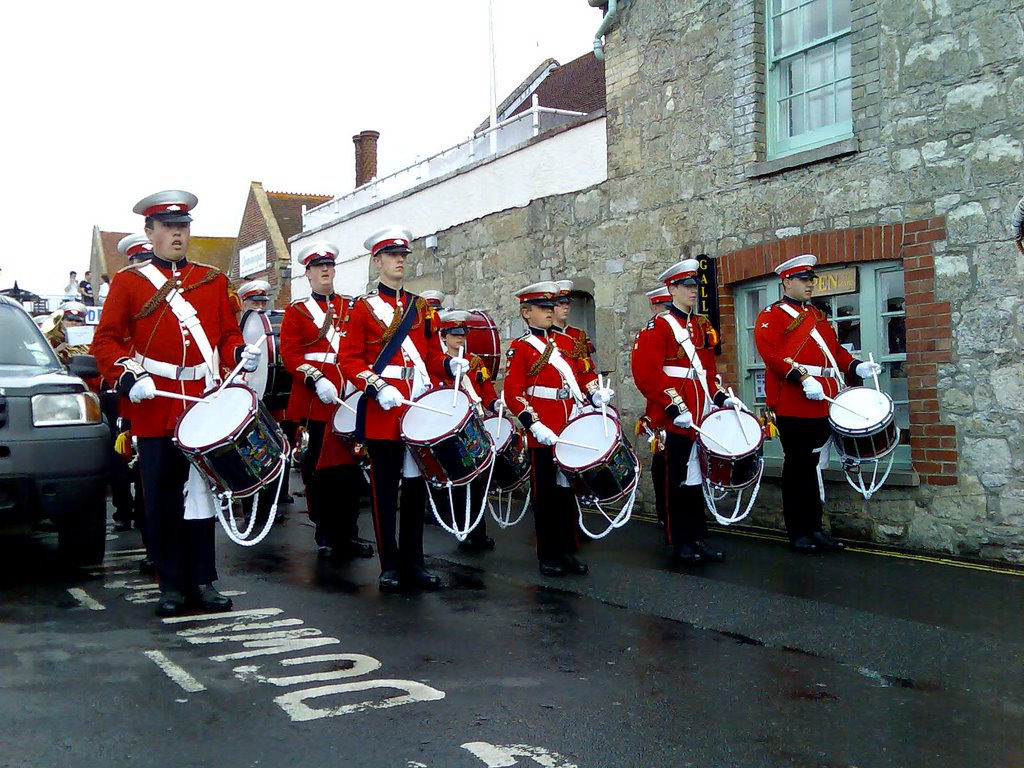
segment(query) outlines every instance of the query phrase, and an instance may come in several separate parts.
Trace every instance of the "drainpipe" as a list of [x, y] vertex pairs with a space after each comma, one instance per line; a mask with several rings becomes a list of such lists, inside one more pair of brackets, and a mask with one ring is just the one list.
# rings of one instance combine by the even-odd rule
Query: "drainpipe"
[[608, 4], [607, 11], [603, 19], [601, 24], [595, 34], [594, 43], [594, 55], [600, 62], [605, 60], [603, 38], [610, 30], [616, 20], [618, 8], [618, 0], [608, 0]]

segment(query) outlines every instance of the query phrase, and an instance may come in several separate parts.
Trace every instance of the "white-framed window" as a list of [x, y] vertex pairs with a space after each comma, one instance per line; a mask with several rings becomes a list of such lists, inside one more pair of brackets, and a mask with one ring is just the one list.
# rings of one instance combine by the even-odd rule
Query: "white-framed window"
[[[902, 263], [897, 261], [818, 268], [819, 284], [826, 284], [833, 272], [856, 270], [855, 279], [846, 279], [843, 293], [815, 297], [812, 302], [830, 318], [840, 343], [859, 359], [867, 361], [869, 353], [884, 367], [879, 379], [880, 388], [892, 397], [895, 405], [895, 420], [901, 434], [893, 469], [911, 469], [911, 463], [906, 353], [905, 300]], [[765, 406], [764, 385], [765, 367], [754, 343], [754, 328], [759, 311], [782, 297], [781, 280], [773, 276], [741, 284], [735, 288], [736, 325], [738, 344], [739, 386], [743, 401], [756, 404], [759, 416]], [[765, 441], [764, 457], [782, 462], [782, 450], [778, 439]], [[832, 451], [831, 466], [838, 469], [842, 466]]]
[[769, 159], [828, 144], [852, 136], [851, 39], [850, 0], [766, 0], [767, 100], [767, 150]]

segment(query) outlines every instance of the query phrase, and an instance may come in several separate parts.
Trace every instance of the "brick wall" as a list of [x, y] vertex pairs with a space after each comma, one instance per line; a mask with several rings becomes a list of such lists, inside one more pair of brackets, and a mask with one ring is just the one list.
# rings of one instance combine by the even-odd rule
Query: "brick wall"
[[[282, 256], [277, 253], [266, 219], [256, 196], [262, 193], [262, 187], [255, 183], [251, 187], [241, 221], [229, 277], [236, 289], [248, 281], [259, 279], [266, 280], [270, 285], [270, 293], [273, 308], [284, 309], [291, 302], [291, 280], [282, 278], [280, 267]], [[241, 249], [266, 240], [267, 256], [267, 269], [240, 278], [238, 253]], [[289, 254], [283, 254], [284, 264], [288, 263]]]

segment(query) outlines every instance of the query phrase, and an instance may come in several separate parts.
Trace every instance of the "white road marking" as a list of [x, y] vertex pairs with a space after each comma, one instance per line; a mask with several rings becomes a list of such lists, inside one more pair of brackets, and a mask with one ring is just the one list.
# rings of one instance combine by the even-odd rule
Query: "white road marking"
[[174, 682], [188, 693], [194, 693], [206, 690], [206, 687], [197, 680], [181, 667], [172, 661], [159, 650], [149, 650], [142, 652], [148, 657]]
[[[378, 679], [333, 685], [321, 686], [308, 690], [300, 690], [284, 694], [275, 698], [275, 702], [286, 712], [293, 721], [306, 721], [372, 710], [384, 709], [417, 702], [441, 700], [445, 697], [445, 693], [424, 684], [407, 680]], [[403, 690], [406, 695], [388, 697], [382, 700], [370, 699], [355, 703], [320, 709], [306, 705], [304, 700], [339, 694], [380, 688]]]
[[94, 611], [99, 611], [106, 610], [105, 606], [94, 599], [90, 596], [81, 588], [70, 588], [66, 591], [82, 605], [87, 608]]
[[469, 742], [460, 746], [478, 758], [490, 768], [508, 768], [522, 764], [515, 759], [521, 756], [546, 768], [579, 768], [576, 764], [557, 754], [543, 748], [523, 744], [507, 745], [493, 745], [486, 742]]
[[199, 614], [184, 616], [163, 618], [162, 622], [166, 624], [175, 624], [189, 622], [234, 619], [250, 616], [258, 617], [267, 616], [273, 616], [283, 613], [283, 609], [277, 608], [259, 608], [226, 613], [222, 612], [207, 614]]

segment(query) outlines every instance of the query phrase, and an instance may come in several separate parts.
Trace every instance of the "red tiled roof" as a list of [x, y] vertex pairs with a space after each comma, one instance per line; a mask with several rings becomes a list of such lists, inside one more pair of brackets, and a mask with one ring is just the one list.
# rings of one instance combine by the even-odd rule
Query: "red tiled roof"
[[[540, 106], [586, 113], [590, 113], [606, 108], [605, 75], [604, 62], [599, 60], [590, 52], [568, 63], [553, 69], [534, 91], [538, 97]], [[510, 116], [529, 110], [532, 106], [532, 98], [527, 98]]]
[[308, 209], [315, 207], [332, 199], [331, 195], [298, 194], [266, 191], [267, 197], [276, 220], [285, 241], [302, 231], [302, 219], [301, 215], [303, 204]]
[[[214, 266], [226, 273], [230, 267], [234, 249], [235, 237], [191, 236], [188, 253], [189, 260]], [[104, 254], [105, 272], [111, 276], [119, 270], [127, 266], [127, 260], [117, 251], [117, 243], [128, 233], [99, 231]]]

